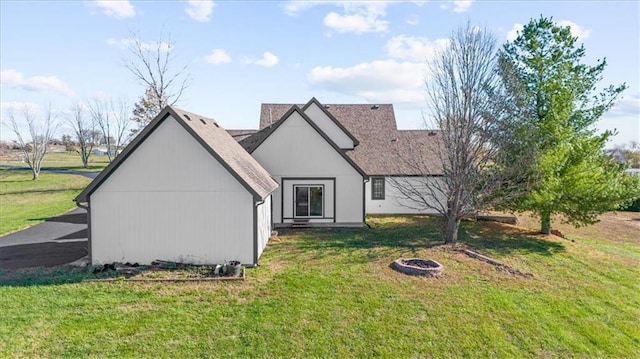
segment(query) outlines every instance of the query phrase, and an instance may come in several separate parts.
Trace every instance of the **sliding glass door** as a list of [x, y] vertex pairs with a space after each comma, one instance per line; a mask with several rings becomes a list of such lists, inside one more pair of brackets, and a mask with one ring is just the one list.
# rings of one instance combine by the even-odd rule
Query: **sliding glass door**
[[323, 217], [323, 209], [324, 204], [323, 197], [323, 186], [294, 186], [295, 212], [295, 217]]

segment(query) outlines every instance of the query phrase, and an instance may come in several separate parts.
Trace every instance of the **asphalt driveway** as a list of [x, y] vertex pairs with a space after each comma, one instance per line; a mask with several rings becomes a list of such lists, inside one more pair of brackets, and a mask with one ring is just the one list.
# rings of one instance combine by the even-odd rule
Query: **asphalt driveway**
[[0, 237], [0, 269], [12, 269], [42, 266], [49, 267], [69, 263], [86, 256], [88, 248], [87, 225], [87, 215], [84, 209], [77, 208], [62, 215], [50, 218], [43, 223]]

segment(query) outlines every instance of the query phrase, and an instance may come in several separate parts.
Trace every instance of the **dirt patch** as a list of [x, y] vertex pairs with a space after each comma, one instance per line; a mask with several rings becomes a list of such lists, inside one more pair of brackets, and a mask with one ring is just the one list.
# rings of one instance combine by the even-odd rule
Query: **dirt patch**
[[[562, 219], [559, 215], [554, 217], [552, 223], [552, 228], [562, 233], [566, 239], [573, 239], [577, 236], [581, 236], [593, 238], [605, 239], [612, 242], [640, 244], [640, 213], [634, 212], [608, 212], [600, 215], [599, 222], [592, 225], [576, 228], [570, 224], [562, 223]], [[539, 219], [528, 213], [519, 216], [521, 226], [537, 232], [540, 228]]]

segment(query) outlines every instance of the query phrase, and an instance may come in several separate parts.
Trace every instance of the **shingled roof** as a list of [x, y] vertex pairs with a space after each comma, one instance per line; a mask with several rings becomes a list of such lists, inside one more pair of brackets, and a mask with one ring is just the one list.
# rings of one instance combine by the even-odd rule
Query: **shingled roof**
[[75, 198], [75, 202], [87, 202], [88, 198], [128, 157], [165, 119], [171, 116], [189, 133], [248, 190], [256, 198], [263, 199], [275, 190], [279, 186], [261, 165], [234, 140], [232, 136], [212, 119], [175, 108], [167, 106], [134, 139], [113, 162], [108, 165], [89, 185]]
[[[345, 151], [347, 155], [369, 176], [382, 175], [442, 175], [442, 167], [436, 153], [440, 136], [439, 131], [423, 130], [398, 130], [392, 104], [373, 105], [369, 104], [324, 104], [324, 108], [334, 116], [360, 143], [352, 150]], [[260, 128], [264, 129], [275, 124], [294, 105], [266, 103], [261, 106]], [[249, 143], [251, 137], [243, 141]]]
[[257, 130], [249, 129], [230, 129], [226, 130], [232, 137], [235, 140], [239, 142], [244, 139], [252, 135], [257, 132]]

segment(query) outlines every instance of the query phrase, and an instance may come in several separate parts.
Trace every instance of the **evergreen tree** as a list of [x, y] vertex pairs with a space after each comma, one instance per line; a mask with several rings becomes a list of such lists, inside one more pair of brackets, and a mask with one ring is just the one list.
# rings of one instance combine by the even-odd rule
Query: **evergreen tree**
[[551, 19], [542, 17], [527, 24], [514, 41], [506, 44], [500, 54], [499, 70], [507, 89], [511, 91], [518, 104], [514, 109], [518, 118], [533, 130], [526, 134], [535, 138], [523, 139], [536, 154], [536, 159], [528, 164], [539, 177], [537, 184], [529, 194], [510, 203], [510, 208], [522, 211], [531, 210], [541, 218], [541, 233], [550, 233], [552, 215], [561, 214], [564, 220], [576, 226], [594, 223], [600, 213], [620, 207], [640, 196], [640, 181], [625, 174], [622, 167], [605, 154], [604, 146], [613, 133], [608, 130], [598, 136], [593, 126], [604, 113], [612, 107], [627, 85], [611, 86], [598, 90], [606, 62], [603, 58], [594, 67], [583, 64], [585, 53], [584, 45], [578, 45], [577, 37], [572, 36], [570, 28], [557, 26]]

